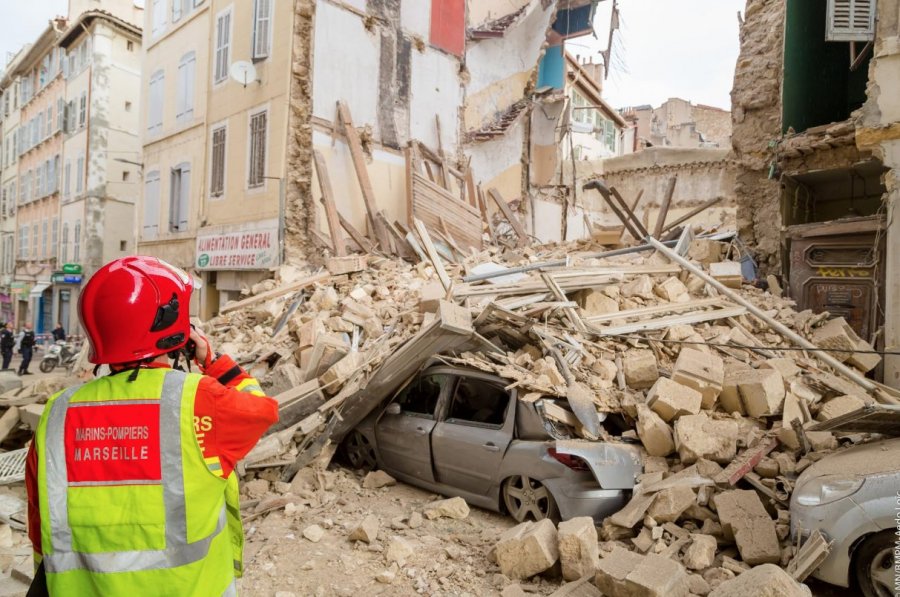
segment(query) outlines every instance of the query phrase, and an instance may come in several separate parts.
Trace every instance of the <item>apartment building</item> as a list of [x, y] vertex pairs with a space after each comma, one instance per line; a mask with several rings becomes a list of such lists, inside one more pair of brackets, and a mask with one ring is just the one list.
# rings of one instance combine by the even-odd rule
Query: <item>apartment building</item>
[[79, 14], [60, 38], [59, 45], [64, 61], [65, 96], [63, 121], [64, 147], [61, 180], [59, 239], [55, 255], [58, 264], [68, 266], [52, 275], [51, 297], [53, 320], [60, 321], [68, 331], [77, 324], [77, 301], [82, 282], [107, 261], [135, 252], [134, 207], [140, 196], [141, 183], [139, 121], [141, 66], [141, 31], [139, 27], [104, 11], [91, 10]]
[[16, 295], [16, 321], [31, 320], [39, 333], [53, 328], [51, 277], [57, 265], [55, 253], [59, 230], [59, 186], [63, 149], [62, 126], [65, 108], [65, 82], [62, 76], [62, 54], [58, 42], [67, 25], [66, 18], [55, 18], [24, 55], [14, 73], [19, 79], [20, 120], [18, 140], [19, 162], [18, 204], [16, 213], [17, 253], [14, 280], [22, 285], [22, 291]]
[[2, 117], [2, 136], [0, 136], [0, 320], [6, 322], [15, 320], [13, 300], [13, 292], [20, 293], [24, 287], [21, 283], [13, 287], [13, 276], [15, 268], [16, 210], [18, 199], [18, 182], [20, 107], [20, 88], [19, 77], [12, 75], [31, 45], [29, 45], [20, 50], [6, 65], [3, 76], [0, 80], [0, 117]]

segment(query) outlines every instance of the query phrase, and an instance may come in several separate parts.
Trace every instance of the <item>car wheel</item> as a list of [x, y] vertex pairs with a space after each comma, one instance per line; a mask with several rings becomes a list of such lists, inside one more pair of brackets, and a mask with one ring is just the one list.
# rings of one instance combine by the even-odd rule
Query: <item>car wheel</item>
[[855, 551], [853, 562], [855, 579], [862, 594], [866, 597], [894, 597], [894, 583], [893, 556], [895, 536], [895, 532], [889, 529], [876, 534], [865, 540]]
[[556, 503], [548, 489], [538, 481], [524, 475], [516, 475], [505, 480], [502, 486], [502, 498], [507, 511], [518, 523], [531, 518], [536, 522], [548, 518], [555, 521], [559, 517]]
[[348, 435], [343, 444], [344, 454], [351, 466], [355, 469], [372, 470], [376, 468], [377, 464], [374, 448], [368, 438], [361, 432], [354, 430]]

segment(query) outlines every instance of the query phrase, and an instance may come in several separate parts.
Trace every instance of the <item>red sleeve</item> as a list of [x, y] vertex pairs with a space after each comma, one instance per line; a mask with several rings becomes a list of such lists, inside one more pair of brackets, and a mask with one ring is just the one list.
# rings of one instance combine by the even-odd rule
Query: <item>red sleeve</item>
[[27, 525], [28, 535], [32, 543], [34, 552], [42, 555], [41, 542], [40, 515], [38, 492], [37, 471], [37, 454], [33, 440], [29, 447], [26, 460], [26, 467], [25, 482], [27, 494]]
[[[276, 400], [263, 395], [254, 395], [251, 391], [261, 392], [255, 380], [234, 363], [232, 359], [223, 355], [212, 364], [200, 382], [195, 400], [194, 413], [195, 432], [206, 459], [218, 456], [223, 476], [227, 477], [237, 464], [256, 444], [265, 431], [278, 420], [278, 406]], [[232, 387], [240, 383], [245, 391], [240, 391]], [[222, 379], [229, 374], [231, 379]], [[221, 378], [227, 385], [220, 383]]]

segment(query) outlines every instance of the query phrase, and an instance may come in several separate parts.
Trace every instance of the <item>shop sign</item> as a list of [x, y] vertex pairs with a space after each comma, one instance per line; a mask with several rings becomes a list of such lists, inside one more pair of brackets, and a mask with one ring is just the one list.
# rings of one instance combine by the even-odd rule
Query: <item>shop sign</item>
[[82, 266], [79, 264], [67, 263], [62, 265], [62, 272], [66, 274], [82, 274], [83, 272]]
[[225, 229], [207, 230], [199, 230], [196, 242], [196, 256], [195, 267], [199, 270], [257, 270], [277, 267], [280, 262], [280, 249], [278, 239], [278, 219], [255, 222]]
[[30, 291], [30, 287], [27, 287], [24, 282], [10, 282], [10, 290], [11, 294], [18, 295], [28, 295]]
[[82, 275], [70, 275], [58, 272], [51, 275], [51, 282], [55, 284], [81, 284], [83, 277]]

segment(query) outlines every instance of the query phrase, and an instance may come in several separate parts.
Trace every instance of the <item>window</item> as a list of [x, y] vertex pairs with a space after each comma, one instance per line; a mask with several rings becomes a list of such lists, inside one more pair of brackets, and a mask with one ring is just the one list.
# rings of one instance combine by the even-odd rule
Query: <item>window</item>
[[33, 135], [33, 145], [36, 145], [41, 142], [44, 138], [44, 112], [40, 112], [38, 115], [34, 125], [35, 127]]
[[84, 180], [85, 156], [82, 153], [77, 159], [76, 173], [75, 186], [75, 191], [76, 195], [80, 195], [82, 193]]
[[35, 194], [36, 198], [44, 197], [44, 165], [40, 164], [36, 169], [36, 173]]
[[158, 233], [159, 221], [160, 185], [160, 175], [159, 171], [153, 171], [147, 173], [144, 184], [142, 237], [146, 240], [151, 240], [156, 238]]
[[827, 0], [827, 18], [826, 41], [840, 42], [855, 41], [868, 41], [874, 39], [875, 29], [876, 0]]
[[13, 133], [13, 137], [12, 146], [13, 150], [12, 157], [12, 162], [15, 163], [19, 152], [18, 146], [19, 140], [19, 131], [14, 129]]
[[61, 248], [61, 252], [60, 259], [61, 263], [68, 263], [68, 248], [69, 226], [67, 222], [63, 224], [62, 233]]
[[171, 170], [170, 185], [169, 220], [169, 232], [178, 232], [188, 230], [188, 225], [190, 198], [190, 163], [182, 163]]
[[218, 197], [224, 194], [225, 181], [226, 135], [226, 127], [222, 126], [213, 130], [212, 137], [211, 171], [210, 186], [210, 193], [212, 197]]
[[127, 41], [126, 44], [126, 50], [130, 52], [134, 50], [134, 45], [133, 41]]
[[63, 130], [65, 126], [65, 109], [66, 105], [65, 101], [61, 97], [57, 101], [57, 113], [56, 130], [59, 131]]
[[130, 172], [126, 170], [122, 170], [122, 181], [124, 182], [128, 182], [130, 178]]
[[120, 240], [119, 243], [120, 248], [120, 252], [126, 252], [127, 250], [127, 244], [128, 244], [126, 240]]
[[82, 93], [79, 99], [79, 107], [78, 124], [79, 128], [84, 128], [86, 123], [87, 104], [86, 101], [86, 92], [82, 92]]
[[230, 65], [231, 20], [231, 9], [228, 8], [217, 16], [216, 22], [215, 55], [214, 83], [220, 83], [227, 79]]
[[164, 99], [164, 70], [159, 70], [152, 75], [149, 82], [148, 103], [148, 123], [147, 127], [150, 134], [157, 134], [162, 131]]
[[152, 0], [151, 9], [151, 36], [155, 38], [164, 32], [166, 28], [166, 13], [165, 0]]
[[193, 118], [194, 94], [194, 87], [196, 64], [195, 52], [190, 52], [181, 58], [178, 68], [178, 74], [176, 94], [176, 121], [179, 123], [190, 122]]
[[50, 188], [50, 193], [55, 193], [59, 191], [59, 185], [60, 169], [61, 157], [57, 154], [54, 158], [51, 164], [51, 178], [52, 182]]
[[65, 198], [69, 198], [71, 194], [71, 159], [66, 160], [64, 173], [63, 184], [63, 195]]
[[181, 19], [182, 13], [182, 8], [183, 0], [172, 0], [172, 23], [176, 22]]
[[262, 111], [250, 116], [250, 144], [248, 174], [248, 187], [253, 188], [258, 187], [263, 185], [265, 181], [266, 165], [266, 144], [267, 122], [267, 111]]
[[76, 127], [76, 111], [75, 100], [72, 100], [67, 103], [65, 111], [66, 115], [65, 116], [65, 129], [67, 133], [71, 133], [75, 131]]
[[80, 255], [81, 233], [81, 220], [76, 220], [74, 228], [73, 243], [73, 261], [76, 263], [80, 262]]
[[465, 422], [501, 427], [505, 419], [506, 410], [510, 400], [510, 396], [502, 386], [477, 379], [464, 377], [459, 379], [448, 413], [448, 422]]
[[400, 405], [402, 412], [423, 415], [429, 418], [433, 418], [434, 412], [442, 391], [452, 380], [448, 375], [428, 375], [415, 379], [398, 394], [394, 401]]
[[46, 113], [47, 113], [46, 120], [46, 128], [44, 136], [49, 137], [54, 130], [53, 107], [52, 105], [48, 107]]
[[41, 225], [41, 258], [46, 259], [48, 255], [48, 223], [45, 219]]
[[31, 258], [37, 258], [39, 246], [38, 232], [39, 228], [36, 222], [32, 227], [30, 244], [31, 248]]
[[254, 0], [254, 7], [253, 46], [252, 56], [254, 60], [260, 60], [268, 57], [270, 50], [272, 0]]
[[29, 248], [28, 245], [28, 227], [23, 225], [19, 227], [19, 259], [24, 259], [27, 257]]
[[132, 102], [128, 101], [126, 101], [125, 104], [125, 110], [126, 112], [130, 112], [132, 108]]
[[14, 267], [14, 258], [15, 260], [14, 249], [15, 239], [13, 234], [10, 234], [4, 237], [4, 272], [8, 274], [13, 273]]
[[[58, 232], [59, 225], [58, 218], [54, 217], [52, 221], [51, 232], [50, 247], [50, 251], [53, 252], [58, 250]], [[55, 254], [51, 254], [50, 257], [55, 258], [58, 256]]]

